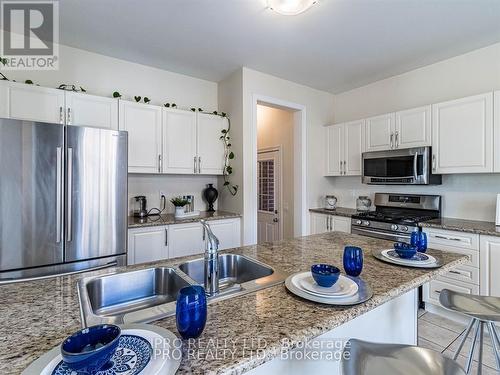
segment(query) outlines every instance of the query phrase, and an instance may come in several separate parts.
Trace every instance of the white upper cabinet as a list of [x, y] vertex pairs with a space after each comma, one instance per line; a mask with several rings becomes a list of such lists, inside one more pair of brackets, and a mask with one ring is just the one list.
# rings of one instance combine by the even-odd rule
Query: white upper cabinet
[[494, 171], [500, 174], [500, 91], [496, 91], [494, 94]]
[[326, 164], [326, 169], [325, 176], [361, 175], [361, 155], [363, 151], [364, 133], [364, 120], [333, 125], [326, 128], [327, 153]]
[[362, 174], [362, 164], [361, 155], [364, 150], [363, 144], [364, 140], [365, 120], [361, 120], [359, 121], [355, 121], [344, 124], [344, 160], [343, 164], [344, 170], [344, 175], [359, 176]]
[[120, 100], [119, 105], [120, 116], [119, 117], [119, 129], [128, 131], [128, 169], [130, 173], [161, 173], [161, 165], [162, 151], [161, 147], [162, 143], [162, 107]]
[[431, 146], [431, 105], [422, 107], [396, 112], [395, 117], [395, 123], [394, 142], [395, 148], [411, 148], [416, 147]]
[[71, 92], [65, 92], [66, 108], [66, 123], [69, 125], [85, 126], [118, 130], [118, 100], [113, 98], [109, 98], [81, 93]]
[[228, 127], [227, 119], [217, 115], [202, 113], [198, 113], [197, 138], [198, 173], [216, 175], [223, 173], [224, 157], [224, 144], [220, 137], [223, 134], [220, 132]]
[[13, 83], [9, 82], [9, 103], [8, 117], [23, 120], [64, 124], [65, 118], [65, 92], [61, 90], [19, 83]]
[[366, 119], [366, 151], [379, 151], [393, 149], [395, 144], [394, 135], [395, 113], [390, 113]]
[[461, 173], [482, 173], [493, 172], [493, 93], [487, 93], [436, 104], [432, 106], [432, 123], [433, 133], [432, 137], [433, 155], [433, 172], [442, 174]]
[[344, 129], [343, 124], [337, 124], [325, 128], [327, 145], [326, 169], [325, 174], [327, 176], [341, 176], [343, 169], [342, 170], [343, 157], [343, 139]]
[[192, 174], [197, 172], [195, 162], [197, 162], [196, 145], [196, 114], [195, 112], [163, 108], [163, 173]]

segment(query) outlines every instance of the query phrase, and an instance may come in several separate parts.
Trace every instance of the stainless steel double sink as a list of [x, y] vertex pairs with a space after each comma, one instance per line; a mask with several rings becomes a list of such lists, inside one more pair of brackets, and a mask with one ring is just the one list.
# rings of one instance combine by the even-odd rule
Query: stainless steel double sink
[[[175, 302], [179, 291], [182, 287], [199, 284], [203, 286], [204, 278], [204, 257], [180, 264], [176, 267], [157, 267], [107, 275], [83, 278], [78, 282], [78, 292], [83, 326], [106, 323], [119, 324], [149, 322], [175, 314]], [[266, 288], [283, 282], [287, 276], [267, 265], [254, 259], [242, 255], [232, 254], [220, 254], [219, 259], [219, 275], [220, 293], [208, 299], [208, 303], [241, 295]]]

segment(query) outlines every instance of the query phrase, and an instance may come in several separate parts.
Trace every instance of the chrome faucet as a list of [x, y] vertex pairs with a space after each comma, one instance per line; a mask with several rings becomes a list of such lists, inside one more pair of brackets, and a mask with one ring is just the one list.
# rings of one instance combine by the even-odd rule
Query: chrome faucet
[[204, 273], [204, 285], [207, 297], [211, 297], [217, 295], [219, 292], [219, 262], [218, 255], [219, 239], [215, 236], [206, 220], [200, 220], [206, 234], [205, 239]]

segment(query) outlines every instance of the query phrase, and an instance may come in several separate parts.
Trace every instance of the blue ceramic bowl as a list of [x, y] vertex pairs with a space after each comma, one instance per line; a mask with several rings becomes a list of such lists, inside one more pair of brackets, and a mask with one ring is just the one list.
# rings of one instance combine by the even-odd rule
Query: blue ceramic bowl
[[66, 338], [61, 345], [61, 352], [62, 358], [68, 367], [74, 370], [80, 370], [84, 369], [88, 374], [94, 374], [100, 369], [106, 366], [113, 356], [118, 346], [121, 331], [119, 327], [114, 325], [96, 325], [81, 330]]
[[401, 258], [405, 259], [409, 259], [413, 257], [417, 252], [417, 247], [410, 244], [399, 242], [395, 243], [394, 244], [394, 248], [396, 252]]
[[340, 269], [334, 266], [326, 264], [316, 264], [311, 267], [311, 272], [314, 279], [319, 286], [324, 287], [330, 287], [336, 283], [340, 275]]

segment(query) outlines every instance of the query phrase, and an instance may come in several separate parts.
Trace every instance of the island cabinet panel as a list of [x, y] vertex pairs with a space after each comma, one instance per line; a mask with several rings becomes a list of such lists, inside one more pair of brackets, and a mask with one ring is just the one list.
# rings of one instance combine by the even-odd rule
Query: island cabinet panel
[[480, 235], [480, 258], [481, 280], [480, 287], [481, 285], [481, 294], [491, 296], [500, 297], [500, 237], [486, 236]]
[[147, 173], [156, 174], [161, 172], [162, 134], [162, 108], [157, 106], [150, 105], [120, 100], [119, 109], [119, 130], [128, 131], [128, 167], [129, 173]]
[[127, 263], [130, 265], [166, 259], [169, 257], [168, 246], [168, 226], [154, 226], [156, 227], [138, 228], [131, 228], [128, 232], [128, 246]]
[[[393, 343], [411, 345], [417, 345], [417, 293], [414, 289], [386, 303], [331, 330], [315, 338], [303, 343], [303, 345], [265, 363], [245, 373], [251, 375], [285, 374], [290, 375], [318, 374], [341, 375], [340, 360], [341, 351], [347, 339], [352, 338], [368, 341], [384, 343]], [[324, 355], [330, 350], [331, 357]]]
[[312, 212], [310, 218], [310, 230], [311, 234], [318, 234], [328, 232], [336, 231], [348, 233], [351, 233], [351, 223], [350, 218], [346, 217], [332, 215]]
[[433, 172], [442, 174], [465, 173], [484, 173], [493, 172], [494, 167], [493, 146], [493, 92], [432, 105], [432, 126], [433, 130], [432, 141]]

